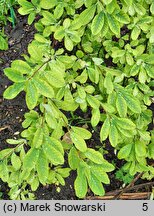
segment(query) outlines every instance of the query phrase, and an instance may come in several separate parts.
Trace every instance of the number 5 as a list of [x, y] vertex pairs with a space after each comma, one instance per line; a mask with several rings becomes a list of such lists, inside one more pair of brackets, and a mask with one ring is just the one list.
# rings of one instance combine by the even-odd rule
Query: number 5
[[143, 203], [142, 209], [143, 211], [147, 211], [148, 209], [148, 203]]

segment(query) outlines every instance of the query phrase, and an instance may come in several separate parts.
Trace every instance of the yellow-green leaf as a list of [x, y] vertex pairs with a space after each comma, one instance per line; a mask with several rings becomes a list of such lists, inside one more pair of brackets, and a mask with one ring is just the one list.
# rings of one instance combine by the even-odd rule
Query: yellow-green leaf
[[131, 152], [132, 148], [132, 144], [127, 144], [129, 145], [126, 145], [120, 149], [120, 151], [118, 153], [118, 158], [121, 159], [127, 159], [129, 156]]
[[34, 81], [34, 83], [40, 94], [41, 94], [46, 97], [53, 98], [54, 96], [54, 91], [51, 85], [50, 85], [45, 81], [38, 78], [35, 78]]
[[87, 150], [87, 146], [86, 143], [82, 137], [76, 133], [72, 131], [70, 132], [70, 136], [76, 148], [82, 152], [85, 152]]
[[19, 82], [21, 83], [14, 83], [14, 84], [10, 86], [4, 91], [3, 96], [5, 99], [12, 99], [16, 97], [20, 92], [24, 90], [24, 87], [25, 83], [23, 82]]
[[79, 172], [78, 170], [78, 174], [76, 179], [74, 183], [75, 192], [76, 196], [80, 198], [84, 198], [87, 192], [88, 187], [87, 186], [87, 182], [86, 177], [82, 171]]
[[34, 135], [33, 141], [32, 145], [34, 145], [32, 146], [38, 148], [42, 145], [43, 141], [43, 131], [41, 127], [38, 127]]
[[121, 118], [122, 117], [126, 117], [127, 113], [127, 104], [124, 98], [119, 94], [117, 94], [116, 105], [117, 110]]
[[80, 127], [73, 126], [71, 127], [73, 131], [79, 135], [84, 139], [90, 139], [92, 135], [87, 129]]
[[13, 153], [11, 157], [11, 161], [12, 165], [15, 169], [15, 170], [19, 170], [21, 166], [21, 161], [19, 157], [14, 153]]
[[48, 161], [44, 153], [45, 152], [40, 152], [39, 157], [37, 162], [37, 166], [36, 166], [39, 179], [40, 182], [45, 185], [46, 183], [46, 181], [48, 177], [49, 172]]
[[127, 130], [133, 130], [137, 127], [136, 126], [132, 121], [132, 120], [126, 118], [122, 118], [116, 117], [115, 119], [115, 123], [117, 126]]
[[107, 117], [104, 122], [101, 128], [100, 133], [100, 138], [101, 142], [107, 139], [108, 135], [109, 135], [110, 125], [110, 121], [108, 117]]
[[102, 181], [99, 181], [97, 177], [92, 173], [91, 173], [89, 178], [88, 179], [88, 183], [93, 193], [97, 195], [102, 196], [105, 194], [105, 191], [103, 186], [101, 182]]
[[23, 164], [23, 169], [32, 170], [35, 166], [37, 162], [39, 155], [39, 150], [35, 148], [31, 148], [27, 153], [24, 159]]
[[29, 109], [33, 109], [37, 104], [38, 98], [39, 97], [37, 89], [34, 84], [33, 80], [29, 80], [31, 81], [28, 81], [26, 90], [26, 103]]
[[119, 37], [120, 35], [120, 26], [116, 19], [112, 16], [112, 15], [108, 14], [107, 15], [108, 24], [111, 30], [115, 35]]
[[145, 143], [139, 140], [137, 142], [136, 140], [135, 147], [135, 151], [137, 155], [137, 156], [141, 157], [145, 157], [146, 153], [146, 147]]
[[55, 165], [63, 164], [64, 162], [64, 156], [60, 150], [61, 146], [62, 147], [61, 143], [57, 140], [53, 138], [52, 137], [52, 141], [49, 137], [46, 137], [44, 140], [43, 150], [47, 158]]
[[98, 151], [95, 150], [91, 148], [88, 148], [86, 152], [84, 152], [84, 155], [89, 159], [95, 163], [98, 164], [102, 164], [104, 161], [103, 155]]
[[101, 30], [104, 24], [104, 13], [102, 10], [100, 13], [96, 15], [92, 22], [91, 29], [93, 35], [98, 35], [96, 34], [100, 33]]
[[123, 97], [125, 100], [129, 109], [133, 112], [136, 113], [141, 113], [141, 108], [139, 100], [132, 95], [127, 93], [125, 93], [124, 92]]
[[110, 182], [110, 180], [108, 176], [101, 166], [100, 166], [94, 165], [96, 166], [91, 166], [91, 171], [99, 181], [104, 183], [105, 184], [109, 184]]
[[68, 35], [65, 35], [64, 42], [65, 47], [68, 51], [72, 51], [73, 49], [73, 43], [71, 39], [70, 39]]
[[70, 168], [74, 170], [78, 168], [80, 161], [80, 159], [77, 151], [73, 146], [70, 150], [69, 155], [68, 153], [68, 158], [69, 166], [72, 167]]
[[17, 71], [16, 71], [12, 68], [6, 68], [4, 71], [5, 75], [12, 81], [15, 82], [19, 83], [17, 82], [22, 82], [26, 80], [25, 76], [24, 78], [21, 72]]
[[118, 144], [118, 140], [119, 136], [118, 131], [114, 123], [112, 121], [111, 124], [109, 132], [109, 140], [112, 146], [114, 147]]

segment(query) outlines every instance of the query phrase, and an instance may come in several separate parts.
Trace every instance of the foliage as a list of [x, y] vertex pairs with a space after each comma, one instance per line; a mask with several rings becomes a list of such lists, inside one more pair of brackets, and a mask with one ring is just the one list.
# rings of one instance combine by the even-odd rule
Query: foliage
[[[88, 144], [92, 136], [91, 127], [100, 132], [100, 142], [105, 150], [107, 138], [117, 153], [117, 159], [126, 161], [123, 167], [124, 172], [133, 177], [137, 172], [144, 172], [145, 177], [154, 177], [154, 168], [148, 163], [148, 159], [154, 159], [154, 145], [152, 132], [147, 128], [152, 121], [152, 113], [148, 106], [152, 105], [154, 69], [154, 37], [153, 24], [154, 6], [152, 0], [120, 0], [78, 0], [74, 1], [70, 0], [63, 1], [55, 0], [34, 0], [30, 1], [24, 0], [18, 0], [20, 5], [19, 14], [28, 15], [28, 24], [35, 22], [36, 33], [33, 40], [28, 47], [28, 55], [24, 55], [25, 60], [14, 60], [10, 67], [4, 70], [5, 75], [14, 83], [4, 91], [4, 98], [12, 99], [24, 90], [26, 103], [29, 110], [25, 115], [25, 119], [22, 124], [24, 129], [21, 135], [22, 139], [16, 140], [9, 139], [10, 148], [0, 151], [0, 177], [4, 182], [8, 182], [10, 188], [10, 198], [15, 199], [29, 199], [33, 197], [26, 189], [29, 184], [32, 191], [36, 190], [40, 183], [44, 185], [48, 184], [63, 185], [71, 170], [76, 170], [77, 175], [74, 185], [76, 196], [80, 198], [85, 197], [89, 187], [94, 194], [101, 196], [105, 194], [104, 184], [111, 184], [107, 173], [114, 170], [114, 166], [105, 159], [102, 151], [95, 148], [90, 148]], [[82, 124], [76, 126], [70, 119], [70, 113], [85, 113], [91, 111], [91, 119], [86, 130]], [[39, 14], [40, 19], [36, 22], [35, 17]], [[68, 158], [69, 168], [65, 165]]]
[[15, 27], [15, 13], [13, 7], [17, 2], [17, 0], [0, 0], [0, 50], [6, 50], [8, 49], [8, 45], [6, 35], [5, 36], [4, 31], [2, 27], [5, 25], [7, 25], [7, 21], [8, 19], [11, 23], [12, 22], [13, 27]]

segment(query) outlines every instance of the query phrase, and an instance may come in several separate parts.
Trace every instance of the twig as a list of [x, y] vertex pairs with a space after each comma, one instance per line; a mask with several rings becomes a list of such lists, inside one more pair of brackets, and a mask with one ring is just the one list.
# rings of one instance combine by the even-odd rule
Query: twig
[[113, 198], [115, 200], [119, 198], [123, 193], [127, 191], [127, 189], [132, 188], [130, 187], [134, 186], [135, 182], [144, 174], [142, 173], [138, 174], [130, 183], [130, 184], [123, 189], [122, 190], [121, 192], [116, 194]]
[[[145, 199], [146, 199], [150, 197], [150, 192], [141, 192], [139, 193], [123, 193], [122, 196], [121, 194], [119, 198], [122, 200], [137, 200], [142, 199], [140, 200]], [[116, 196], [112, 195], [107, 195], [102, 197], [96, 196], [92, 197], [88, 197], [85, 199], [92, 200], [114, 200], [112, 199]]]
[[[91, 200], [98, 199], [103, 200], [105, 196], [105, 200], [106, 199], [109, 198], [109, 199], [113, 199], [113, 196], [114, 198], [117, 193], [118, 193], [118, 194], [124, 190], [122, 189], [118, 190], [112, 191], [106, 193], [104, 197], [103, 195], [103, 197], [99, 196], [89, 196], [85, 198], [88, 199], [93, 199]], [[145, 183], [133, 186], [130, 187], [125, 189], [125, 192], [127, 191], [134, 190], [145, 187], [149, 186], [153, 186], [154, 184], [154, 182], [147, 182], [149, 183]], [[134, 194], [136, 193], [124, 193], [127, 194]], [[120, 198], [120, 200], [122, 196], [121, 194]], [[148, 193], [147, 191], [146, 193]]]
[[9, 130], [10, 128], [10, 126], [3, 126], [5, 127], [0, 128], [0, 132], [8, 128]]
[[[137, 190], [137, 189], [149, 186], [153, 186], [154, 184], [154, 182], [147, 182], [149, 183], [145, 183], [137, 185], [131, 187], [126, 189], [125, 192], [132, 190]], [[111, 192], [107, 192], [106, 195], [114, 195], [122, 191], [122, 189], [118, 190], [112, 191]]]

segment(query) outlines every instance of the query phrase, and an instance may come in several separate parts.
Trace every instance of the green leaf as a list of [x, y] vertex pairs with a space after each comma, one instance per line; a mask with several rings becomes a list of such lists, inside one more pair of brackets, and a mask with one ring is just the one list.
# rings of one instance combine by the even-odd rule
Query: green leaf
[[57, 168], [56, 171], [57, 172], [63, 177], [65, 178], [69, 176], [70, 174], [71, 169], [69, 168]]
[[150, 7], [150, 11], [153, 15], [154, 13], [154, 2], [153, 2]]
[[102, 28], [101, 33], [102, 37], [104, 37], [107, 33], [109, 29], [108, 23], [107, 16], [104, 16], [104, 24]]
[[65, 34], [64, 43], [65, 47], [68, 51], [72, 51], [73, 50], [73, 46], [74, 46], [72, 41], [67, 34], [66, 36]]
[[9, 178], [9, 172], [7, 164], [4, 162], [0, 162], [0, 179], [1, 177], [2, 181], [7, 182]]
[[14, 60], [11, 64], [11, 68], [16, 71], [23, 74], [29, 74], [31, 71], [31, 67], [27, 64], [29, 63], [27, 63], [22, 60]]
[[35, 44], [31, 43], [30, 45], [29, 43], [28, 50], [28, 51], [30, 55], [36, 62], [40, 62], [42, 59], [43, 54], [41, 48]]
[[14, 152], [13, 151], [13, 149], [11, 148], [6, 148], [8, 149], [1, 150], [0, 153], [0, 160], [2, 160], [6, 157], [10, 156], [10, 153]]
[[129, 145], [126, 145], [120, 149], [120, 151], [118, 153], [118, 158], [121, 159], [127, 159], [129, 156], [131, 152], [132, 148], [133, 145], [131, 144], [127, 144]]
[[111, 30], [116, 36], [120, 37], [120, 26], [116, 19], [112, 16], [113, 15], [108, 14], [107, 15], [108, 24]]
[[135, 26], [132, 31], [131, 34], [132, 41], [133, 40], [137, 40], [137, 39], [139, 36], [141, 32], [141, 29], [137, 26]]
[[112, 146], [114, 147], [118, 144], [118, 140], [119, 136], [118, 131], [114, 123], [112, 121], [111, 124], [109, 132], [109, 140]]
[[35, 19], [36, 13], [37, 12], [31, 12], [28, 16], [28, 23], [27, 21], [28, 25], [31, 25]]
[[[81, 168], [78, 168], [78, 172], [77, 177], [74, 183], [75, 192], [76, 196], [80, 198], [84, 198], [86, 194], [88, 189], [87, 184], [86, 176], [85, 175]], [[82, 170], [79, 170], [80, 169]]]
[[57, 140], [53, 138], [52, 139], [48, 137], [45, 137], [43, 146], [42, 147], [44, 152], [46, 156], [51, 162], [52, 163], [55, 165], [63, 164], [64, 163], [64, 159], [63, 154], [60, 149], [61, 147], [62, 149], [62, 147], [61, 143]]
[[36, 167], [39, 179], [40, 182], [44, 185], [45, 185], [48, 177], [49, 172], [48, 161], [44, 153], [45, 152], [40, 152]]
[[56, 99], [55, 103], [59, 109], [61, 109], [67, 111], [74, 111], [78, 108], [78, 104], [73, 100], [70, 101], [70, 100], [61, 101], [57, 100]]
[[78, 168], [80, 161], [79, 156], [77, 151], [73, 146], [70, 150], [69, 155], [68, 153], [68, 158], [69, 166], [72, 168], [70, 169], [76, 170]]
[[64, 155], [64, 150], [62, 145], [60, 141], [53, 137], [50, 137], [50, 140], [53, 146], [63, 155]]
[[154, 67], [151, 66], [147, 64], [146, 63], [145, 67], [144, 67], [149, 77], [154, 78]]
[[138, 73], [140, 69], [140, 66], [136, 64], [134, 64], [130, 71], [130, 75], [132, 76], [136, 76]]
[[122, 127], [118, 127], [118, 130], [123, 136], [128, 137], [129, 137], [129, 138], [134, 136], [136, 134], [136, 130], [131, 130], [123, 129]]
[[134, 64], [134, 60], [132, 56], [129, 52], [126, 52], [126, 60], [128, 64], [129, 65], [133, 65]]
[[46, 97], [51, 98], [55, 97], [54, 96], [54, 91], [51, 85], [50, 85], [45, 81], [38, 78], [33, 79], [34, 81], [34, 83], [40, 94], [41, 94]]
[[77, 133], [79, 135], [84, 139], [90, 139], [92, 135], [87, 129], [80, 127], [73, 126], [71, 127], [73, 131], [73, 132]]
[[84, 25], [87, 25], [92, 19], [95, 13], [96, 7], [97, 6], [93, 5], [92, 6], [86, 9], [79, 15], [78, 19], [77, 20], [79, 24], [80, 22], [80, 27]]
[[24, 84], [26, 83], [23, 82], [19, 82], [21, 83], [14, 83], [14, 84], [10, 86], [4, 91], [3, 96], [5, 99], [12, 99], [16, 97], [20, 92], [24, 90]]
[[107, 161], [105, 159], [103, 163], [99, 165], [100, 164], [94, 165], [92, 166], [96, 166], [100, 168], [101, 170], [102, 168], [104, 172], [110, 172], [114, 170], [115, 169], [113, 165]]
[[93, 35], [98, 35], [96, 34], [100, 33], [101, 29], [103, 28], [104, 22], [104, 13], [102, 10], [100, 13], [96, 15], [92, 22], [91, 29]]
[[92, 113], [91, 122], [92, 127], [96, 127], [98, 124], [100, 120], [100, 112], [99, 108], [95, 109], [92, 109]]
[[13, 153], [11, 157], [11, 161], [12, 165], [15, 169], [15, 170], [19, 170], [21, 166], [21, 161], [19, 157], [14, 153]]
[[99, 181], [104, 183], [105, 184], [109, 184], [110, 182], [110, 180], [107, 174], [105, 173], [107, 172], [104, 172], [103, 168], [99, 166], [95, 165], [96, 166], [91, 166], [91, 171]]
[[60, 71], [55, 69], [54, 67], [53, 69], [49, 71], [45, 71], [44, 74], [45, 77], [49, 83], [53, 86], [57, 88], [60, 88], [64, 86], [65, 84], [65, 79], [64, 81], [63, 75]]
[[57, 26], [55, 33], [54, 34], [54, 38], [60, 41], [64, 38], [65, 34], [64, 27], [62, 26], [58, 27]]
[[55, 176], [60, 184], [63, 186], [65, 185], [65, 181], [63, 177], [58, 173], [56, 173], [56, 176]]
[[112, 80], [112, 75], [108, 72], [107, 71], [104, 81], [104, 87], [106, 88], [107, 94], [111, 94], [112, 93], [114, 88]]
[[121, 10], [120, 12], [114, 15], [115, 19], [119, 22], [124, 24], [128, 24], [130, 22], [130, 18], [129, 17], [126, 13]]
[[102, 2], [106, 5], [110, 4], [112, 1], [113, 0], [105, 0]]
[[50, 9], [54, 7], [57, 3], [57, 0], [51, 0], [53, 1], [49, 0], [41, 0], [40, 2], [40, 6], [44, 9]]
[[41, 127], [38, 127], [34, 135], [34, 137], [32, 143], [33, 147], [38, 148], [42, 145], [43, 141], [43, 131]]
[[85, 153], [84, 151], [84, 155], [89, 159], [92, 161], [97, 164], [102, 164], [104, 161], [104, 159], [102, 155], [99, 151], [95, 151], [94, 149], [90, 148], [89, 147]]
[[23, 82], [27, 79], [24, 77], [23, 77], [22, 73], [18, 71], [13, 70], [15, 69], [10, 68], [6, 68], [4, 71], [5, 74], [11, 81], [19, 83], [17, 82]]
[[54, 10], [54, 16], [57, 20], [58, 19], [62, 16], [64, 11], [64, 7], [60, 4], [59, 5], [58, 4]]
[[71, 136], [72, 141], [77, 149], [81, 151], [81, 152], [85, 152], [87, 150], [87, 146], [86, 143], [82, 137], [76, 133], [75, 134], [72, 130], [70, 133], [70, 138]]
[[98, 109], [100, 105], [100, 103], [98, 99], [91, 95], [87, 95], [86, 99], [90, 106], [95, 109]]
[[26, 140], [24, 139], [17, 139], [19, 140], [13, 139], [7, 139], [6, 142], [11, 145], [16, 145], [24, 143], [26, 143]]
[[145, 83], [147, 79], [147, 74], [145, 69], [141, 66], [139, 74], [138, 79], [140, 83]]
[[117, 126], [127, 130], [133, 130], [137, 127], [136, 126], [131, 120], [126, 118], [122, 118], [116, 117], [115, 119], [115, 123]]
[[27, 153], [24, 159], [23, 164], [23, 169], [32, 170], [35, 166], [37, 162], [39, 155], [39, 150], [35, 148], [31, 148]]
[[88, 179], [88, 183], [90, 187], [90, 188], [94, 194], [101, 196], [103, 196], [105, 193], [104, 188], [102, 184], [98, 179], [93, 173], [91, 173], [89, 178]]
[[106, 113], [115, 113], [115, 109], [114, 106], [108, 103], [101, 103], [101, 104], [103, 108]]
[[80, 98], [85, 99], [86, 97], [86, 93], [84, 87], [78, 85], [77, 87], [77, 91]]
[[138, 141], [135, 142], [135, 153], [140, 157], [145, 157], [146, 155], [146, 147], [144, 143], [145, 142], [142, 142], [138, 140]]
[[108, 135], [109, 135], [110, 127], [110, 121], [108, 117], [107, 117], [104, 122], [104, 123], [101, 128], [100, 133], [100, 138], [101, 142], [107, 139]]
[[134, 3], [134, 7], [136, 12], [140, 15], [142, 16], [146, 13], [146, 9], [141, 5], [143, 4], [138, 3]]
[[39, 97], [37, 89], [34, 84], [33, 80], [29, 80], [31, 81], [28, 81], [26, 88], [26, 103], [28, 107], [30, 110], [34, 108], [37, 104], [38, 98]]
[[7, 50], [8, 48], [7, 38], [6, 40], [1, 34], [0, 36], [0, 50]]
[[117, 110], [121, 118], [122, 117], [126, 117], [127, 113], [127, 104], [124, 98], [119, 94], [117, 94], [116, 105]]
[[148, 154], [149, 152], [149, 157], [150, 159], [154, 159], [154, 147], [153, 143], [150, 143], [148, 146], [148, 152], [149, 150]]
[[39, 185], [39, 180], [36, 176], [31, 183], [31, 187], [32, 191], [36, 191], [38, 189]]
[[126, 102], [128, 107], [132, 112], [137, 113], [141, 113], [141, 108], [139, 100], [132, 95], [127, 93], [122, 93], [122, 95]]
[[96, 84], [98, 84], [99, 80], [99, 70], [97, 68], [93, 69], [94, 68], [89, 67], [87, 72], [88, 72], [89, 79]]

